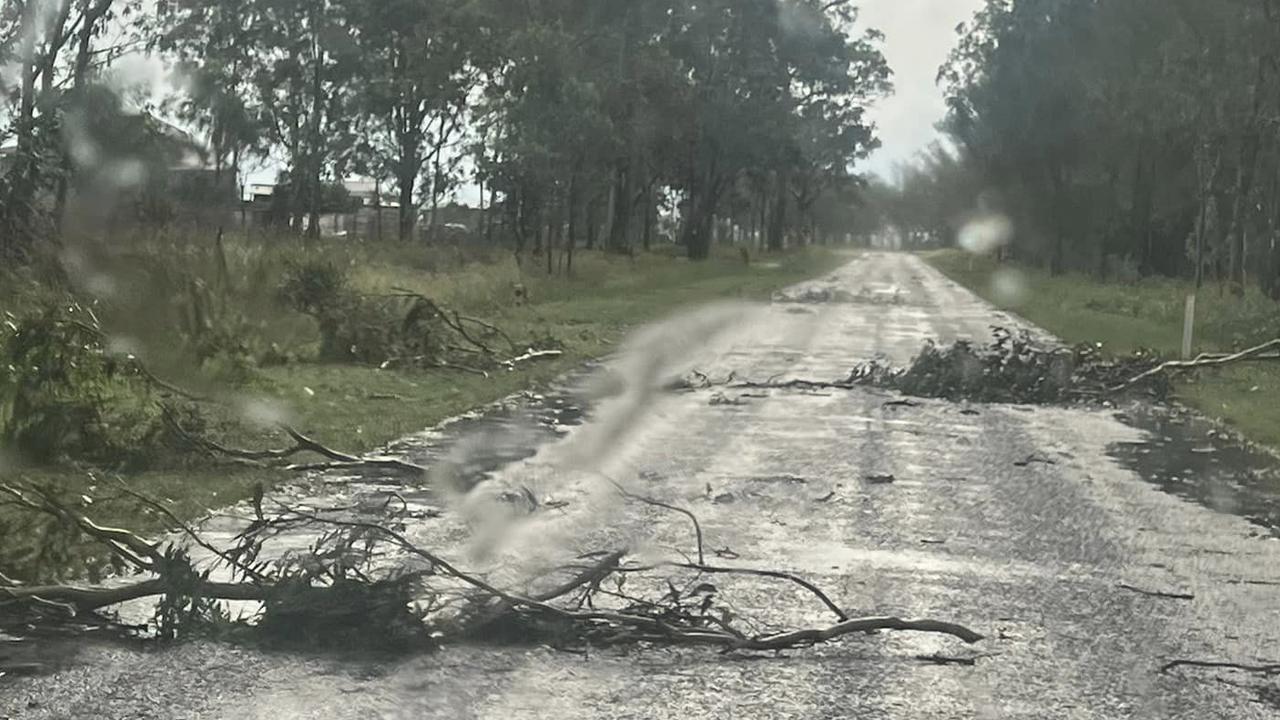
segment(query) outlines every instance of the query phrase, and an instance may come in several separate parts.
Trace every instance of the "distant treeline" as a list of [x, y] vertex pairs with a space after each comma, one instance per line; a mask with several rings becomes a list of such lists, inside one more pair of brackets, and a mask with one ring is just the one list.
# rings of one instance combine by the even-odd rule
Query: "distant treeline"
[[[0, 252], [19, 258], [57, 235], [75, 197], [103, 187], [142, 182], [147, 166], [171, 167], [195, 145], [218, 179], [268, 156], [284, 167], [276, 190], [287, 230], [316, 235], [333, 181], [355, 175], [381, 180], [400, 206], [399, 236], [409, 239], [424, 208], [439, 206], [461, 182], [476, 183], [516, 250], [587, 243], [621, 250], [652, 238], [662, 209], [680, 219], [675, 234], [695, 259], [707, 256], [717, 225], [729, 221], [778, 249], [790, 239], [843, 233], [850, 223], [857, 186], [852, 166], [876, 146], [866, 107], [889, 89], [889, 71], [879, 50], [880, 34], [860, 28], [853, 3], [818, 0], [163, 0], [0, 0], [0, 60], [6, 103], [0, 114], [0, 142], [8, 145], [0, 172]], [[174, 97], [132, 97], [121, 59], [142, 51], [168, 62], [183, 89]], [[163, 117], [196, 132], [192, 143], [165, 129]]]
[[956, 220], [979, 206], [1009, 215], [1017, 229], [1011, 250], [1025, 260], [1041, 262], [1051, 269], [1172, 275], [1216, 280], [1238, 289], [1255, 280], [1274, 297], [1280, 292], [1280, 0], [991, 0], [960, 30], [960, 42], [939, 74], [950, 110], [943, 127], [955, 143], [956, 152], [937, 151], [904, 174], [902, 187], [891, 194], [898, 225], [944, 237], [953, 234]]

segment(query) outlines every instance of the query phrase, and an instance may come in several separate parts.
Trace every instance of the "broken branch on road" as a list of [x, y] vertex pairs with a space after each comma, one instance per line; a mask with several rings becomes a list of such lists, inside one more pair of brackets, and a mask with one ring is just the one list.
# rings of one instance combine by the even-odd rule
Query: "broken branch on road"
[[1253, 361], [1280, 361], [1280, 338], [1231, 354], [1204, 354], [1192, 360], [1186, 361], [1171, 361], [1163, 363], [1115, 387], [1112, 391], [1122, 391], [1153, 376], [1165, 373], [1220, 367], [1237, 363]]
[[1254, 664], [1218, 661], [1208, 661], [1189, 659], [1178, 659], [1165, 663], [1159, 671], [1163, 674], [1180, 667], [1186, 667], [1220, 669], [1232, 669], [1246, 672], [1263, 674], [1269, 676], [1280, 675], [1280, 663], [1268, 663]]
[[1124, 583], [1119, 583], [1116, 587], [1129, 591], [1147, 596], [1166, 599], [1183, 600], [1189, 601], [1195, 599], [1195, 594], [1170, 592], [1156, 591], [1147, 590]]
[[[126, 602], [152, 598], [157, 608], [152, 627], [163, 637], [181, 637], [218, 623], [229, 623], [240, 631], [315, 645], [347, 647], [363, 642], [378, 647], [430, 648], [446, 642], [474, 639], [545, 642], [564, 649], [631, 644], [706, 646], [725, 652], [759, 652], [811, 647], [850, 635], [882, 631], [941, 633], [974, 644], [984, 636], [962, 625], [937, 619], [908, 619], [891, 616], [852, 617], [817, 585], [798, 575], [776, 569], [706, 565], [702, 558], [701, 524], [690, 511], [618, 488], [621, 497], [690, 516], [697, 536], [699, 562], [630, 563], [628, 549], [605, 550], [536, 576], [526, 590], [508, 590], [415, 542], [399, 530], [409, 511], [405, 503], [386, 503], [376, 521], [350, 514], [349, 508], [301, 509], [282, 504], [270, 515], [263, 512], [224, 548], [183, 524], [183, 537], [209, 554], [197, 563], [180, 542], [152, 542], [124, 529], [105, 528], [52, 492], [27, 484], [0, 483], [0, 493], [28, 512], [51, 517], [75, 527], [121, 561], [132, 580], [99, 584], [30, 586], [7, 582], [0, 589], [0, 629], [110, 619], [111, 610]], [[833, 615], [832, 625], [761, 631], [708, 580], [718, 576], [750, 576], [789, 583], [804, 590]], [[216, 608], [219, 600], [260, 602], [261, 609], [251, 621], [232, 623]], [[312, 539], [306, 553], [276, 548], [277, 540], [296, 548], [298, 535]], [[163, 508], [163, 503], [148, 499], [151, 507]], [[623, 586], [643, 588], [623, 594]]]
[[[740, 379], [734, 374], [718, 382], [699, 372], [677, 387], [681, 390], [697, 390], [714, 388], [812, 392], [871, 387], [895, 391], [910, 397], [993, 403], [1028, 404], [1090, 404], [1114, 402], [1118, 395], [1131, 394], [1162, 400], [1172, 393], [1171, 377], [1179, 372], [1225, 367], [1234, 363], [1280, 360], [1280, 338], [1234, 354], [1204, 355], [1192, 361], [1163, 361], [1153, 352], [1141, 351], [1119, 358], [1105, 358], [1100, 345], [1086, 344], [1073, 347], [1050, 347], [1035, 340], [1028, 332], [992, 327], [993, 340], [985, 346], [962, 340], [946, 346], [929, 342], [907, 367], [895, 367], [880, 359], [857, 365], [846, 379], [826, 381], [798, 378], [784, 380], [776, 376], [761, 382]], [[919, 404], [907, 399], [885, 401], [884, 408], [914, 408]], [[963, 413], [973, 415], [978, 413], [967, 408]]]

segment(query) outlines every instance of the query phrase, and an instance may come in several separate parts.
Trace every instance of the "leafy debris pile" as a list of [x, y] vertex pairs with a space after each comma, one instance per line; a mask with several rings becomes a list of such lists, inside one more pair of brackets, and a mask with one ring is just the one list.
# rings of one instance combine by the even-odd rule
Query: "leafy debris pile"
[[[973, 644], [984, 637], [961, 625], [938, 620], [850, 616], [815, 584], [780, 570], [707, 565], [700, 524], [690, 511], [618, 490], [623, 498], [684, 514], [694, 523], [697, 561], [645, 562], [624, 548], [585, 553], [559, 567], [544, 568], [521, 589], [502, 589], [484, 574], [466, 571], [434, 550], [414, 543], [404, 533], [413, 513], [394, 493], [373, 520], [348, 508], [296, 508], [277, 502], [278, 512], [265, 513], [261, 501], [255, 502], [254, 519], [230, 544], [216, 545], [171, 516], [185, 541], [156, 544], [124, 529], [108, 528], [93, 521], [83, 509], [34, 484], [0, 482], [0, 500], [16, 510], [53, 519], [105, 548], [124, 567], [116, 582], [34, 587], [0, 575], [0, 628], [81, 626], [88, 617], [111, 623], [111, 610], [131, 601], [152, 599], [157, 611], [147, 630], [159, 640], [228, 635], [320, 649], [429, 650], [451, 642], [470, 640], [513, 643], [540, 642], [567, 649], [622, 645], [705, 646], [727, 652], [765, 652], [808, 647], [843, 637], [884, 630], [939, 633]], [[764, 627], [755, 619], [742, 615], [711, 580], [712, 576], [753, 576], [801, 588], [832, 615], [829, 625], [791, 630]], [[260, 612], [249, 621], [232, 621], [218, 600], [257, 602]], [[295, 548], [300, 535], [311, 540], [307, 551], [280, 548], [282, 538]], [[163, 504], [136, 494], [140, 500], [162, 511]]]
[[827, 286], [812, 286], [790, 291], [780, 291], [774, 294], [772, 301], [776, 304], [797, 304], [802, 305], [841, 304], [900, 305], [904, 300], [901, 290], [896, 288], [874, 291], [868, 288], [863, 288], [857, 293], [832, 285]]
[[1117, 359], [1105, 358], [1099, 345], [1079, 345], [1073, 348], [1052, 348], [1036, 342], [1027, 331], [1016, 332], [1000, 327], [993, 327], [993, 341], [985, 346], [976, 346], [966, 340], [943, 346], [930, 342], [907, 368], [895, 368], [879, 360], [857, 366], [848, 380], [849, 384], [864, 385], [895, 390], [909, 396], [992, 403], [1035, 404], [1064, 404], [1108, 402], [1126, 394], [1165, 400], [1173, 387], [1166, 373], [1154, 373], [1135, 384], [1130, 381], [1160, 366], [1161, 361], [1154, 353], [1142, 351]]

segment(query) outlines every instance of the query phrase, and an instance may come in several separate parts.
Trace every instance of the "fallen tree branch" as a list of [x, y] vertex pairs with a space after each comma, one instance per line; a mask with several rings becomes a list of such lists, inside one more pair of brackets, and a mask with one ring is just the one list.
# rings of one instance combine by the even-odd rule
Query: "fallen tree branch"
[[[7, 602], [39, 601], [70, 606], [81, 612], [90, 612], [135, 600], [165, 595], [169, 589], [168, 584], [162, 577], [117, 587], [95, 588], [72, 586], [56, 586], [0, 588], [0, 612]], [[268, 588], [250, 583], [226, 583], [204, 582], [197, 585], [201, 596], [208, 599], [248, 601], [261, 601], [267, 597]]]
[[[165, 391], [194, 402], [208, 402], [209, 398], [192, 392], [160, 378], [156, 375], [136, 356], [128, 355], [126, 358], [128, 366], [149, 383]], [[105, 347], [107, 343], [107, 334], [98, 326], [77, 320], [64, 321], [87, 332], [99, 343]], [[96, 323], [98, 319], [90, 313]]]
[[619, 493], [625, 498], [645, 504], [679, 513], [688, 517], [692, 523], [695, 531], [698, 561], [702, 565], [705, 561], [705, 555], [702, 528], [697, 516], [687, 509], [682, 508], [649, 498], [631, 493], [616, 481], [609, 479]]
[[466, 327], [467, 323], [477, 326], [502, 339], [513, 352], [517, 350], [517, 346], [507, 334], [496, 326], [480, 319], [461, 315], [458, 311], [446, 312], [433, 300], [419, 293], [402, 288], [393, 288], [393, 297], [398, 297], [414, 300], [453, 330], [466, 341], [487, 355], [494, 355], [493, 350], [483, 343], [471, 336]]
[[544, 350], [536, 351], [531, 349], [524, 354], [502, 362], [501, 364], [509, 370], [515, 370], [518, 365], [529, 362], [538, 360], [558, 358], [563, 356], [565, 352], [558, 350]]
[[822, 591], [814, 584], [795, 575], [787, 572], [746, 568], [733, 568], [709, 566], [701, 563], [676, 563], [672, 562], [642, 567], [626, 568], [621, 568], [619, 572], [645, 572], [664, 567], [692, 570], [707, 574], [719, 574], [744, 575], [786, 580], [799, 585], [813, 594], [832, 611], [842, 623], [850, 619], [846, 612], [837, 605]]
[[242, 572], [244, 576], [259, 581], [265, 581], [267, 578], [255, 568], [243, 563], [229, 553], [220, 549], [208, 542], [187, 523], [180, 519], [168, 508], [159, 502], [130, 488], [122, 480], [117, 483], [124, 493], [165, 516], [165, 518], [198, 545], [222, 560], [230, 567], [237, 569]]
[[279, 464], [301, 454], [313, 453], [333, 462], [327, 464], [313, 465], [288, 464], [284, 468], [297, 471], [342, 469], [347, 470], [372, 469], [423, 476], [428, 472], [426, 467], [390, 458], [373, 458], [352, 455], [332, 449], [306, 436], [289, 426], [281, 424], [280, 428], [294, 443], [287, 448], [253, 451], [225, 446], [207, 438], [197, 436], [184, 429], [170, 408], [162, 406], [163, 418], [169, 428], [185, 441], [212, 454], [256, 463]]
[[984, 640], [984, 636], [958, 624], [933, 620], [911, 620], [892, 617], [869, 617], [849, 620], [822, 630], [800, 630], [756, 638], [734, 648], [752, 650], [776, 650], [815, 645], [827, 642], [849, 634], [858, 633], [867, 633], [885, 630], [910, 631], [950, 635], [970, 644]]
[[995, 657], [995, 655], [989, 654], [984, 654], [962, 657], [956, 657], [943, 655], [939, 653], [924, 655], [917, 655], [914, 659], [920, 662], [936, 665], [943, 665], [976, 666], [978, 660], [988, 658]]
[[549, 602], [569, 594], [580, 588], [596, 584], [600, 582], [618, 570], [619, 563], [626, 556], [626, 551], [616, 551], [608, 554], [596, 564], [568, 581], [552, 589], [530, 596], [535, 600], [541, 602]]
[[1120, 583], [1116, 586], [1122, 589], [1148, 596], [1168, 599], [1183, 600], [1194, 600], [1196, 595], [1184, 593], [1178, 593], [1146, 590], [1124, 583]]
[[1189, 667], [1223, 669], [1232, 669], [1254, 673], [1260, 673], [1268, 676], [1280, 675], [1280, 663], [1255, 664], [1215, 661], [1208, 661], [1188, 659], [1177, 659], [1166, 663], [1160, 669], [1160, 673], [1166, 673], [1179, 667]]
[[104, 545], [113, 553], [140, 571], [158, 572], [165, 564], [165, 559], [155, 545], [126, 530], [101, 526], [83, 514], [59, 502], [47, 492], [31, 485], [21, 488], [0, 482], [0, 493], [10, 496], [18, 506], [69, 523], [86, 535]]
[[1273, 356], [1263, 355], [1272, 351], [1280, 351], [1280, 337], [1262, 344], [1236, 353], [1223, 355], [1202, 355], [1194, 360], [1184, 361], [1168, 361], [1132, 378], [1126, 382], [1112, 388], [1112, 391], [1122, 391], [1151, 377], [1168, 372], [1218, 367], [1250, 360], [1280, 359], [1280, 352]]
[[[649, 643], [714, 647], [724, 652], [762, 652], [808, 647], [854, 634], [888, 630], [939, 633], [974, 644], [984, 637], [963, 625], [931, 619], [905, 619], [893, 616], [852, 618], [812, 582], [783, 571], [709, 566], [702, 563], [663, 563], [647, 567], [624, 566], [625, 549], [580, 556], [578, 563], [553, 569], [546, 577], [571, 573], [566, 580], [542, 591], [523, 594], [506, 590], [410, 540], [403, 529], [409, 508], [402, 498], [398, 508], [389, 500], [381, 511], [389, 516], [383, 523], [350, 518], [344, 510], [298, 510], [279, 503], [280, 514], [265, 518], [259, 501], [253, 522], [236, 539], [234, 549], [221, 551], [184, 523], [176, 523], [196, 542], [248, 579], [243, 582], [212, 582], [177, 545], [160, 550], [125, 531], [103, 528], [53, 497], [0, 485], [29, 510], [69, 519], [150, 577], [128, 584], [94, 587], [65, 585], [0, 587], [0, 620], [16, 625], [33, 616], [54, 622], [134, 600], [159, 597], [156, 624], [166, 633], [201, 621], [215, 599], [264, 602], [259, 625], [263, 632], [306, 635], [338, 627], [357, 634], [342, 636], [341, 643], [364, 634], [407, 633], [412, 637], [459, 640], [493, 629], [520, 643], [548, 637], [558, 646]], [[763, 632], [720, 599], [720, 590], [700, 577], [719, 573], [781, 579], [806, 589], [838, 618], [831, 626]], [[321, 532], [304, 553], [291, 550], [271, 560], [263, 553], [267, 542], [289, 531]], [[643, 587], [664, 584], [670, 591], [654, 601], [621, 592], [628, 577], [645, 575]], [[702, 553], [701, 525], [694, 513], [618, 489], [626, 497], [684, 514], [692, 519]], [[657, 570], [684, 570], [697, 575], [681, 588]], [[426, 570], [392, 561], [406, 555], [426, 562]], [[617, 582], [616, 593], [601, 586], [611, 579]], [[163, 506], [151, 500], [147, 505], [163, 512]], [[606, 598], [602, 608], [592, 598]]]

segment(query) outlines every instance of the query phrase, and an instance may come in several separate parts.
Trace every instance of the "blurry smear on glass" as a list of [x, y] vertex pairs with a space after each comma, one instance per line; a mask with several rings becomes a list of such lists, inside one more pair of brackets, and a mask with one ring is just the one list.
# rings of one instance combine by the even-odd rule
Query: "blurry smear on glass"
[[288, 424], [289, 416], [284, 406], [277, 402], [262, 398], [246, 398], [241, 403], [240, 410], [243, 418], [252, 425], [261, 429], [269, 429]]
[[1005, 306], [1016, 306], [1022, 304], [1028, 294], [1028, 288], [1025, 276], [1018, 270], [1006, 267], [998, 269], [993, 273], [991, 281], [992, 293], [998, 304]]
[[146, 178], [146, 167], [143, 162], [135, 158], [128, 158], [110, 163], [105, 169], [105, 175], [108, 181], [115, 187], [119, 189], [131, 189], [142, 185]]
[[130, 357], [140, 357], [142, 353], [141, 345], [133, 338], [120, 335], [111, 335], [107, 337], [106, 346], [108, 353], [119, 356]]
[[1013, 224], [1007, 217], [997, 214], [987, 214], [975, 218], [964, 225], [958, 233], [958, 243], [961, 248], [975, 255], [990, 255], [1009, 243], [1013, 234]]
[[84, 290], [96, 298], [101, 299], [108, 299], [114, 297], [117, 293], [118, 287], [115, 281], [111, 276], [100, 273], [90, 273], [84, 279]]

